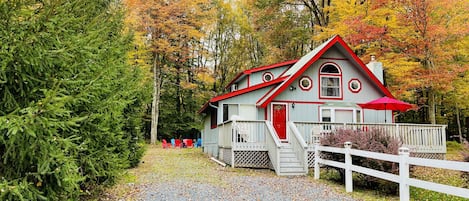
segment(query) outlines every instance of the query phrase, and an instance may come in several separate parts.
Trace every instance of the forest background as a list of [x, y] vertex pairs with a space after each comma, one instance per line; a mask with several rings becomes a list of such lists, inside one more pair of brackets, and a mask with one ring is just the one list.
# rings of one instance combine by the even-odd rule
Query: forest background
[[192, 136], [200, 130], [202, 117], [195, 112], [211, 97], [226, 92], [225, 87], [237, 73], [250, 68], [299, 58], [335, 34], [342, 36], [360, 58], [367, 64], [372, 54], [384, 64], [386, 85], [397, 98], [417, 105], [419, 109], [398, 115], [399, 122], [448, 124], [448, 136], [467, 136], [469, 121], [468, 83], [469, 79], [469, 0], [346, 0], [197, 0], [153, 1], [125, 0], [128, 10], [127, 20], [137, 31], [135, 40], [139, 42], [138, 51], [134, 52], [135, 64], [142, 66], [148, 66], [154, 71], [153, 118], [153, 140]]
[[82, 0], [70, 1], [0, 0], [0, 172], [0, 200], [78, 199], [91, 194], [102, 185], [112, 184], [120, 170], [137, 165], [143, 152], [144, 139], [149, 139], [152, 143], [162, 138], [198, 137], [203, 118], [197, 112], [208, 99], [225, 92], [225, 86], [240, 71], [251, 68], [299, 58], [332, 36], [339, 33], [366, 64], [374, 54], [384, 64], [386, 85], [396, 97], [419, 106], [418, 110], [399, 115], [397, 120], [404, 122], [448, 124], [448, 134], [468, 137], [469, 113], [469, 47], [469, 0], [459, 0], [233, 0]]

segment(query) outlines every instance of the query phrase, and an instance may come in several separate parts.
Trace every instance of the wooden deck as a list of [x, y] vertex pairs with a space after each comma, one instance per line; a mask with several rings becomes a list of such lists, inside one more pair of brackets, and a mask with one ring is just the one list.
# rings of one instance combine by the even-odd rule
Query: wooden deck
[[289, 175], [306, 174], [309, 167], [313, 167], [315, 140], [336, 130], [341, 129], [351, 129], [364, 131], [374, 129], [380, 129], [387, 135], [392, 136], [398, 139], [402, 142], [402, 146], [410, 149], [411, 155], [417, 157], [443, 159], [446, 153], [446, 140], [445, 125], [409, 124], [385, 124], [353, 123], [334, 123], [312, 122], [287, 122], [287, 135], [288, 143], [282, 143], [277, 136], [270, 121], [239, 121], [229, 121], [219, 125], [217, 131], [219, 132], [205, 133], [204, 146], [204, 151], [209, 154], [215, 156], [229, 164], [233, 167], [246, 167], [269, 168], [274, 169], [278, 175]]

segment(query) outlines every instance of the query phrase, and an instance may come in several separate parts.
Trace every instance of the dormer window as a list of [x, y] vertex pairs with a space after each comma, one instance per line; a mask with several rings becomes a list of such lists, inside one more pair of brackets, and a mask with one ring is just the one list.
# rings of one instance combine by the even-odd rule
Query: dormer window
[[238, 85], [236, 84], [232, 84], [231, 87], [231, 92], [239, 90], [238, 89]]
[[341, 99], [342, 97], [342, 79], [341, 81], [342, 76], [340, 68], [335, 64], [333, 63], [325, 63], [320, 69], [320, 98], [333, 99]]
[[264, 73], [262, 79], [263, 77], [263, 82], [268, 82], [272, 80], [273, 80], [274, 77], [272, 73], [270, 72], [266, 72]]

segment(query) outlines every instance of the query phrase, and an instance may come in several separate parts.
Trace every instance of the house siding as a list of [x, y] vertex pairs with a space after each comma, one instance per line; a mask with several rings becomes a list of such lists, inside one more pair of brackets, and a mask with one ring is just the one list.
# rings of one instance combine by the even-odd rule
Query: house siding
[[263, 74], [267, 72], [268, 72], [272, 73], [274, 77], [273, 79], [279, 78], [279, 77], [287, 68], [287, 66], [283, 67], [282, 67], [271, 69], [266, 70], [252, 73], [250, 79], [251, 85], [260, 84], [260, 83], [264, 83], [263, 78]]
[[[247, 119], [252, 120], [264, 120], [264, 118], [263, 111], [258, 111], [255, 105], [256, 101], [268, 91], [272, 87], [267, 87], [262, 89], [261, 89], [245, 94], [240, 95], [229, 99], [223, 100], [219, 102], [219, 104], [221, 108], [223, 104], [235, 104], [244, 105], [245, 109], [250, 107], [249, 111], [252, 111], [252, 108], [256, 108], [257, 114], [253, 115], [253, 114], [244, 113], [240, 113], [236, 114], [242, 119], [247, 120]], [[223, 110], [219, 109], [218, 112], [218, 123], [222, 123], [223, 121]], [[250, 119], [254, 117], [256, 117], [259, 119]]]

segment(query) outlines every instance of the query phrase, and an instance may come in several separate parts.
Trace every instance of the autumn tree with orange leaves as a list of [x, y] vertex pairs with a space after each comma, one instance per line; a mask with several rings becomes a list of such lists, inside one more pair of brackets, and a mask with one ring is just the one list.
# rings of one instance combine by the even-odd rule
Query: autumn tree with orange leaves
[[[136, 19], [136, 27], [147, 44], [146, 48], [149, 54], [149, 61], [147, 61], [151, 66], [153, 77], [153, 96], [151, 118], [151, 143], [154, 144], [157, 139], [157, 134], [161, 95], [164, 90], [173, 90], [175, 103], [169, 103], [175, 107], [172, 113], [176, 112], [178, 116], [185, 116], [181, 113], [187, 112], [192, 113], [195, 108], [188, 108], [185, 99], [184, 93], [191, 93], [194, 88], [194, 81], [198, 73], [196, 57], [204, 51], [201, 47], [200, 40], [204, 35], [204, 25], [209, 24], [208, 18], [211, 14], [210, 2], [205, 0], [189, 0], [165, 1], [153, 0], [149, 1], [129, 0], [125, 2], [130, 12]], [[173, 87], [164, 88], [164, 85], [172, 85]]]
[[460, 80], [469, 71], [468, 60], [468, 50], [462, 44], [467, 44], [469, 33], [468, 14], [469, 2], [463, 0], [447, 1], [425, 0], [381, 0], [377, 1], [354, 1], [344, 2], [334, 1], [330, 9], [331, 23], [314, 37], [318, 40], [326, 38], [333, 34], [341, 34], [350, 43], [357, 54], [367, 61], [370, 55], [376, 55], [384, 63], [389, 87], [397, 96], [416, 103], [420, 106], [421, 111], [427, 115], [422, 120], [431, 123], [437, 123], [437, 117], [438, 105], [442, 104], [449, 93], [458, 89], [452, 85], [456, 80]]

